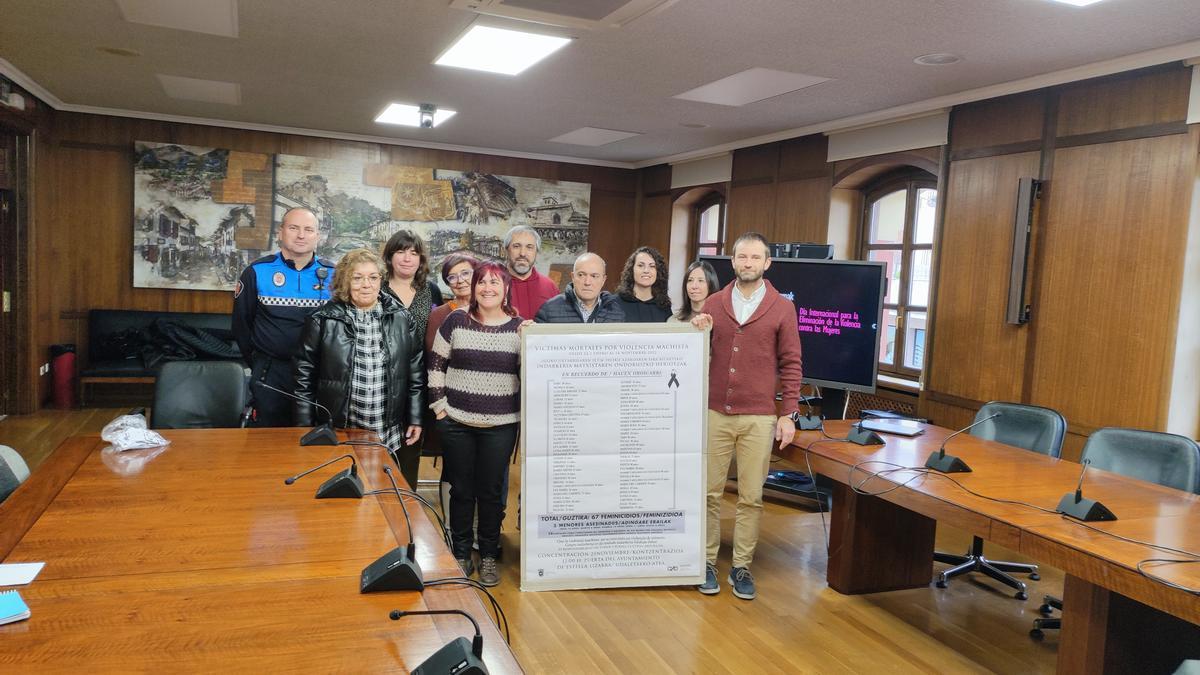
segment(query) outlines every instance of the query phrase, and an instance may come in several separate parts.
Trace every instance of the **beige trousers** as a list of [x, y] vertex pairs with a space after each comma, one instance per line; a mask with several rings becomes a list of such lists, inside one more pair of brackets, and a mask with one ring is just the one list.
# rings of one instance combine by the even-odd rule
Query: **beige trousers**
[[763, 485], [768, 473], [777, 417], [770, 415], [728, 415], [708, 410], [707, 511], [707, 562], [715, 563], [720, 547], [720, 520], [721, 502], [733, 453], [737, 453], [738, 498], [733, 536], [733, 554], [732, 563], [734, 567], [748, 567], [752, 561], [759, 534], [759, 524], [763, 507]]

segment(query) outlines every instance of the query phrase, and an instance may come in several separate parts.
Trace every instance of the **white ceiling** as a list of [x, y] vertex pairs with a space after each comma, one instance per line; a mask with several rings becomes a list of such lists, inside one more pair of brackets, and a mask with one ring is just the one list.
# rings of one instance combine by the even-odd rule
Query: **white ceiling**
[[[682, 0], [616, 29], [567, 31], [578, 39], [516, 78], [430, 65], [477, 16], [449, 7], [449, 0], [241, 0], [236, 3], [236, 38], [127, 22], [114, 0], [0, 0], [0, 69], [60, 108], [159, 117], [191, 117], [251, 128], [290, 127], [337, 137], [364, 137], [636, 167], [766, 139], [922, 110], [1075, 77], [1200, 55], [1200, 4], [1195, 0], [1108, 0], [1082, 9], [1044, 0]], [[827, 82], [737, 108], [680, 99], [673, 96], [753, 67], [832, 78]], [[390, 102], [430, 102], [459, 111], [453, 119], [433, 130], [377, 125], [373, 118]], [[240, 105], [169, 99], [157, 75], [229, 82], [240, 86]], [[637, 136], [596, 147], [568, 145], [548, 140], [583, 127], [636, 132]], [[931, 52], [950, 52], [964, 57], [959, 65], [919, 67], [912, 59]], [[100, 46], [134, 49], [141, 57], [121, 57], [99, 51]]]

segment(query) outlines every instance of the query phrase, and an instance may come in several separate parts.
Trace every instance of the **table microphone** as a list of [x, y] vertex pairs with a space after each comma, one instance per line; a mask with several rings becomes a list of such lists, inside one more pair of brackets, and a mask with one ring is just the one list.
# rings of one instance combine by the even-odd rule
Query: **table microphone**
[[1084, 458], [1076, 489], [1073, 493], [1064, 494], [1057, 507], [1057, 512], [1072, 518], [1086, 522], [1101, 521], [1117, 521], [1116, 515], [1101, 503], [1095, 500], [1087, 499], [1082, 496], [1082, 483], [1087, 469], [1092, 461]]
[[[875, 432], [862, 426], [865, 416], [851, 427], [846, 439], [847, 440], [859, 445], [880, 445], [885, 444], [885, 440]], [[878, 417], [875, 415], [870, 415], [870, 417]]]
[[342, 459], [350, 458], [351, 467], [336, 474], [325, 482], [317, 489], [315, 498], [354, 498], [361, 499], [364, 495], [364, 488], [361, 480], [357, 474], [357, 462], [352, 454], [346, 454], [330, 460], [294, 476], [285, 479], [285, 484], [290, 485], [300, 478]]
[[972, 470], [963, 460], [956, 456], [946, 454], [945, 450], [946, 446], [951, 439], [985, 422], [1001, 416], [1002, 413], [998, 412], [977, 421], [949, 435], [943, 442], [938, 450], [931, 453], [927, 459], [924, 467], [943, 473], [971, 472]]
[[798, 410], [792, 414], [791, 418], [797, 430], [818, 430], [822, 428], [823, 424], [823, 418], [815, 414], [811, 405], [809, 397], [801, 397], [800, 401], [804, 403], [807, 409], [807, 414], [801, 415]]
[[403, 497], [392, 472], [391, 467], [385, 466], [383, 470], [387, 475], [399, 500], [406, 522], [409, 539], [407, 547], [397, 547], [364, 568], [361, 576], [360, 593], [391, 590], [410, 590], [423, 591], [424, 586], [422, 572], [415, 559], [415, 542], [411, 525]]
[[433, 610], [412, 611], [394, 610], [388, 615], [391, 620], [396, 621], [406, 616], [419, 615], [442, 615], [459, 614], [470, 620], [475, 629], [475, 636], [470, 642], [464, 637], [459, 637], [448, 643], [411, 671], [411, 675], [488, 675], [488, 671], [482, 660], [483, 638], [478, 622], [467, 612], [457, 609]]
[[294, 399], [311, 405], [324, 411], [327, 417], [327, 423], [316, 426], [302, 437], [300, 441], [300, 446], [323, 445], [338, 445], [338, 438], [332, 427], [332, 415], [328, 408], [312, 400], [270, 385], [263, 381], [258, 381], [259, 385]]

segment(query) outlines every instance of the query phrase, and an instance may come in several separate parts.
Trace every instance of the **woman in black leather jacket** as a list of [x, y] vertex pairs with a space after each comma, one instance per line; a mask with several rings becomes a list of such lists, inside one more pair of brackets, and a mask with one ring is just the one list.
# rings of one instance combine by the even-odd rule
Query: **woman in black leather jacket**
[[[358, 248], [346, 254], [337, 265], [333, 279], [333, 299], [315, 311], [305, 323], [294, 362], [297, 396], [318, 402], [332, 413], [332, 425], [339, 428], [361, 428], [376, 432], [381, 442], [395, 455], [405, 481], [415, 489], [420, 457], [419, 448], [414, 445], [420, 437], [426, 378], [423, 357], [423, 335], [416, 335], [408, 312], [391, 296], [379, 292], [385, 276], [384, 262], [374, 251]], [[313, 425], [315, 406], [296, 401], [295, 422], [302, 427]]]

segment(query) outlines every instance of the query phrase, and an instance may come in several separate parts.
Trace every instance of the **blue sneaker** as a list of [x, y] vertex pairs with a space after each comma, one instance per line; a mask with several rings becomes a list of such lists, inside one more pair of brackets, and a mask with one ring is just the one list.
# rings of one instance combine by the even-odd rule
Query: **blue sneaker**
[[755, 582], [748, 568], [744, 567], [735, 567], [730, 570], [729, 581], [732, 586], [732, 591], [735, 596], [741, 599], [748, 600], [753, 600], [756, 596]]
[[720, 589], [719, 583], [717, 578], [716, 567], [711, 563], [706, 563], [706, 578], [704, 583], [696, 588], [698, 591], [707, 595], [711, 595], [719, 593]]

